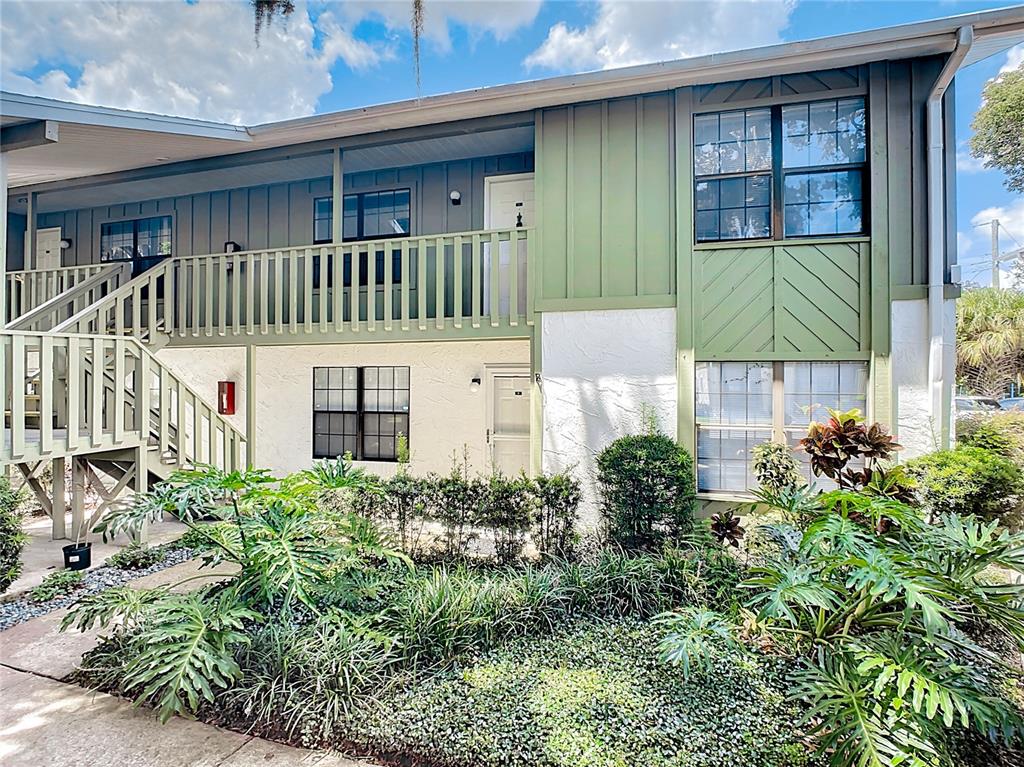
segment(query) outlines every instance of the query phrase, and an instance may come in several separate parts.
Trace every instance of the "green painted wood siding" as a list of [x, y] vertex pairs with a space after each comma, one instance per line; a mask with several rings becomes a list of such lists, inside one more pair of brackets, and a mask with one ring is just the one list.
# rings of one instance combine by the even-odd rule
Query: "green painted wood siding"
[[583, 308], [670, 304], [675, 288], [673, 95], [658, 94], [544, 110], [537, 114], [537, 194], [543, 258], [539, 309]]
[[[925, 208], [927, 147], [924, 110], [927, 96], [944, 63], [944, 56], [904, 61], [882, 62], [874, 66], [877, 72], [872, 84], [872, 108], [884, 110], [884, 119], [872, 120], [873, 141], [885, 146], [887, 209], [874, 211], [886, 217], [891, 281], [892, 285], [926, 285], [928, 281], [927, 268], [927, 212]], [[944, 101], [947, 193], [947, 243], [956, 243], [955, 219], [955, 95], [951, 86]], [[955, 247], [949, 247], [946, 260], [948, 266], [955, 262]], [[883, 181], [883, 177], [875, 177], [875, 188]]]
[[789, 359], [861, 356], [870, 349], [869, 272], [870, 247], [867, 239], [851, 242], [786, 243], [743, 247], [703, 247], [694, 251], [696, 277], [693, 298], [697, 323], [696, 348], [697, 358]]
[[[97, 263], [101, 224], [107, 221], [161, 215], [173, 215], [173, 242], [174, 255], [202, 255], [221, 252], [225, 241], [232, 240], [249, 250], [312, 244], [314, 198], [331, 196], [330, 177], [202, 193], [130, 203], [39, 214], [38, 227], [60, 226], [73, 245], [62, 253], [64, 265]], [[413, 195], [412, 224], [413, 234], [434, 234], [482, 229], [484, 216], [484, 180], [487, 175], [533, 171], [533, 156], [529, 152], [346, 174], [343, 182], [346, 193], [407, 186]], [[449, 190], [458, 188], [464, 197], [460, 206], [449, 205]], [[21, 264], [20, 250], [16, 266]]]

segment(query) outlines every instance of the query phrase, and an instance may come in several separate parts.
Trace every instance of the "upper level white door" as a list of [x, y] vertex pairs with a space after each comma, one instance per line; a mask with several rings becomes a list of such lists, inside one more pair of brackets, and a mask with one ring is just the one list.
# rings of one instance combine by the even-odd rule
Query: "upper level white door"
[[[485, 177], [484, 216], [484, 229], [507, 229], [531, 227], [535, 224], [534, 177], [532, 173], [516, 174]], [[500, 245], [498, 261], [499, 269], [500, 299], [499, 312], [504, 316], [508, 314], [510, 281], [508, 273], [512, 259], [511, 243], [505, 242]], [[525, 313], [525, 289], [527, 274], [525, 243], [520, 243], [517, 252], [517, 261], [519, 293], [516, 304], [519, 314]], [[490, 244], [484, 244], [484, 257], [483, 285], [490, 285]], [[483, 293], [483, 310], [485, 314], [490, 312], [490, 291], [485, 289]]]
[[61, 227], [38, 229], [36, 233], [36, 250], [35, 269], [42, 270], [59, 269], [62, 265], [60, 244], [62, 237], [62, 231]]

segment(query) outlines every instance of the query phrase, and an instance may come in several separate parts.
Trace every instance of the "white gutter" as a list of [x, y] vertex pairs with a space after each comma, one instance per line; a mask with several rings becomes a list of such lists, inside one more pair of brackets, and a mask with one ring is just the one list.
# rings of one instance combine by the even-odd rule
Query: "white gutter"
[[928, 257], [928, 329], [930, 339], [929, 376], [931, 414], [940, 450], [951, 446], [951, 399], [946, 393], [952, 391], [952, 370], [948, 370], [944, 360], [944, 301], [946, 233], [944, 167], [944, 126], [942, 102], [945, 93], [970, 50], [974, 40], [973, 26], [963, 26], [958, 30], [956, 46], [948, 58], [929, 95], [926, 104], [926, 123], [928, 147], [927, 163]]

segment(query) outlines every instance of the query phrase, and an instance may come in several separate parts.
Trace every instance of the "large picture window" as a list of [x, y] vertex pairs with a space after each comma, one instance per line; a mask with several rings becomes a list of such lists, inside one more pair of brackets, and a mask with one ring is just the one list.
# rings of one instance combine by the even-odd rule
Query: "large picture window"
[[[411, 207], [411, 189], [393, 189], [379, 191], [348, 194], [343, 197], [342, 233], [344, 241], [352, 241], [404, 237], [410, 235]], [[314, 243], [319, 244], [333, 241], [333, 199], [328, 197], [314, 199], [313, 215]]]
[[[771, 439], [783, 440], [795, 447], [812, 420], [823, 421], [828, 418], [827, 408], [845, 410], [856, 408], [866, 412], [867, 362], [703, 362], [696, 365], [696, 399], [698, 490], [705, 492], [747, 492], [756, 488], [752, 462], [752, 447]], [[824, 489], [831, 486], [827, 480], [812, 476], [807, 455], [797, 450], [796, 456], [808, 481]]]
[[100, 248], [100, 260], [104, 262], [169, 257], [172, 253], [172, 216], [160, 216], [146, 218], [105, 223], [101, 225]]
[[856, 97], [698, 115], [694, 116], [695, 236], [698, 242], [860, 234], [865, 231], [864, 171], [867, 157], [866, 115], [864, 98]]
[[398, 435], [409, 436], [410, 384], [409, 367], [400, 366], [374, 366], [370, 367], [316, 367], [313, 371], [313, 458], [335, 458], [349, 453], [358, 460], [397, 461]]

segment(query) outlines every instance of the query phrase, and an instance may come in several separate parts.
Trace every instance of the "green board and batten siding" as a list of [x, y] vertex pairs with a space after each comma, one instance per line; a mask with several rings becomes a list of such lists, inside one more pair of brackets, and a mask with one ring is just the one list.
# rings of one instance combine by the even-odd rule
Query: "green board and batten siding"
[[[692, 421], [692, 368], [697, 360], [859, 359], [871, 361], [874, 416], [891, 422], [895, 414], [890, 392], [891, 299], [917, 297], [926, 283], [924, 98], [942, 65], [942, 57], [924, 59], [711, 84], [662, 93], [538, 111], [536, 144], [541, 274], [537, 275], [538, 310], [675, 307], [680, 385], [680, 435], [686, 434]], [[866, 236], [812, 240], [694, 246], [693, 239], [692, 118], [696, 112], [865, 95], [869, 119], [869, 192]], [[955, 140], [951, 123], [946, 137], [948, 170], [953, 169]], [[950, 115], [954, 103], [951, 90], [945, 108]]]
[[668, 92], [544, 110], [537, 114], [537, 197], [540, 214], [543, 261], [538, 309], [545, 310], [674, 306], [675, 280], [674, 184], [673, 97]]

